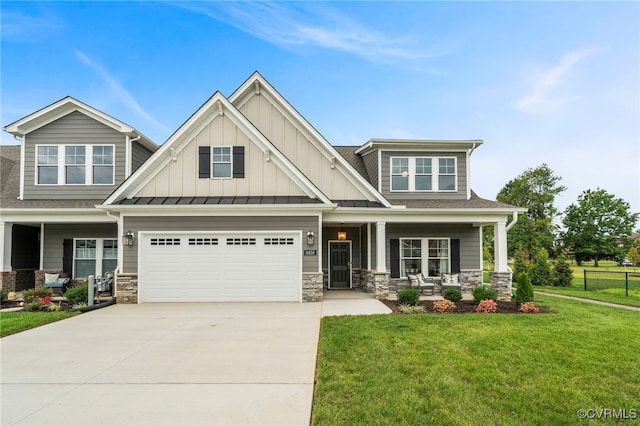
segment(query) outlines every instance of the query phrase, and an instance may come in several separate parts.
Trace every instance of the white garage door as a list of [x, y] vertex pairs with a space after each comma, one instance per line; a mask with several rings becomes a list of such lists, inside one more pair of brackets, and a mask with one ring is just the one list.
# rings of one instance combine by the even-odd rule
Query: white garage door
[[254, 233], [182, 233], [145, 234], [141, 236], [139, 283], [141, 293], [140, 297], [142, 302], [229, 301], [301, 301], [301, 278], [302, 274], [300, 232]]

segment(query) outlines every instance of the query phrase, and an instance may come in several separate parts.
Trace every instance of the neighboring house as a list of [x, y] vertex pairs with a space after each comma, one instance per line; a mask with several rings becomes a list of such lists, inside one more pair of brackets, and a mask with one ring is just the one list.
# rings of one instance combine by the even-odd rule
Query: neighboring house
[[[99, 194], [92, 185], [65, 186], [63, 168], [74, 167], [75, 163], [50, 160], [47, 145], [67, 146], [32, 137], [32, 133], [54, 135], [62, 115], [41, 125], [40, 111], [4, 128], [7, 132], [23, 137], [20, 173], [23, 183], [19, 199], [3, 206], [2, 219], [5, 243], [3, 270], [11, 270], [8, 253], [16, 249], [7, 243], [12, 227], [36, 224], [41, 230], [39, 270], [63, 270], [78, 278], [90, 272], [99, 274], [113, 268], [116, 272], [118, 303], [182, 301], [321, 301], [324, 290], [361, 288], [384, 300], [390, 292], [409, 285], [407, 274], [418, 272], [433, 278], [456, 272], [466, 287], [482, 281], [482, 225], [494, 225], [495, 267], [491, 280], [503, 299], [510, 297], [511, 273], [507, 265], [506, 230], [509, 217], [525, 209], [480, 198], [472, 191], [469, 180], [470, 156], [481, 140], [451, 141], [373, 139], [359, 147], [332, 146], [257, 72], [228, 98], [217, 92], [138, 168], [132, 163], [121, 176], [124, 182], [118, 187], [119, 179]], [[131, 139], [140, 134], [130, 128], [122, 130], [123, 164], [132, 159]], [[63, 255], [63, 241], [73, 240], [73, 262]], [[94, 267], [83, 263], [86, 254], [95, 255], [86, 244], [96, 245]], [[84, 129], [76, 128], [76, 137], [66, 133], [68, 140], [86, 140]], [[38, 185], [39, 174], [52, 181]], [[62, 200], [84, 196], [93, 201]], [[58, 166], [56, 172], [46, 170], [50, 162]], [[3, 174], [3, 193], [9, 185]], [[150, 152], [152, 144], [140, 144]], [[91, 173], [85, 170], [85, 184]], [[41, 209], [45, 202], [52, 210]]]

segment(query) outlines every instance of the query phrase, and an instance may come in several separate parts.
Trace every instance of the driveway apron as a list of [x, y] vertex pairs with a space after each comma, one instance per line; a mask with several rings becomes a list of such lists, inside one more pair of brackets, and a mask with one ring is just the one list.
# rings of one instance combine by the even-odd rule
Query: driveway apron
[[1, 425], [35, 425], [296, 425], [309, 424], [313, 392], [314, 375], [321, 311], [321, 303], [156, 303], [135, 305], [115, 305], [0, 339], [1, 361]]

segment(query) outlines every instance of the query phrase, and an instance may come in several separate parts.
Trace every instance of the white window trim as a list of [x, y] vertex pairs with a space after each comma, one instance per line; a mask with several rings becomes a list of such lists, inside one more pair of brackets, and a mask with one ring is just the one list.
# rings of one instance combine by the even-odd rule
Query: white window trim
[[[402, 268], [402, 262], [404, 259], [402, 255], [402, 240], [421, 240], [421, 270], [424, 276], [428, 278], [428, 275], [424, 275], [424, 271], [428, 271], [429, 256], [428, 253], [428, 244], [430, 240], [447, 240], [449, 254], [447, 260], [447, 269], [450, 273], [451, 269], [451, 237], [405, 237], [399, 238], [399, 248], [400, 252], [398, 257], [400, 262], [399, 270], [403, 269]], [[401, 274], [401, 278], [407, 278], [407, 276]]]
[[[73, 278], [76, 279], [77, 277], [76, 272], [77, 274], [76, 261], [79, 260], [95, 260], [95, 276], [103, 276], [102, 266], [104, 259], [104, 240], [115, 240], [117, 245], [117, 254], [114, 260], [118, 261], [118, 256], [121, 248], [119, 243], [118, 238], [100, 238], [87, 237], [83, 238], [73, 238]], [[91, 259], [86, 258], [80, 259], [76, 259], [76, 240], [96, 240], [96, 257]]]
[[[233, 179], [233, 146], [221, 145], [211, 146], [210, 153], [210, 178], [213, 179], [220, 180]], [[230, 153], [230, 172], [229, 176], [219, 177], [214, 177], [213, 172], [214, 174], [214, 148], [228, 148]], [[216, 164], [226, 164], [226, 162], [224, 163], [220, 162]]]
[[[72, 187], [83, 186], [111, 186], [115, 185], [115, 156], [116, 150], [115, 145], [111, 144], [37, 144], [35, 147], [35, 156], [34, 185], [39, 186], [68, 186]], [[93, 146], [111, 146], [113, 154], [112, 171], [112, 178], [111, 183], [101, 184], [93, 184]], [[85, 146], [85, 183], [79, 184], [66, 184], [66, 146]], [[57, 168], [57, 183], [53, 184], [44, 184], [38, 183], [38, 151], [39, 147], [49, 147], [54, 146], [58, 148]], [[96, 165], [99, 166], [106, 166], [104, 165]]]
[[[406, 193], [410, 193], [414, 192], [419, 193], [454, 193], [458, 191], [458, 176], [457, 157], [453, 156], [391, 156], [389, 160], [389, 188], [390, 192]], [[416, 158], [428, 159], [431, 159], [431, 164], [432, 168], [431, 179], [432, 183], [431, 190], [415, 190], [416, 164]], [[439, 190], [439, 159], [453, 159], [455, 172], [454, 175], [454, 190]], [[406, 190], [393, 189], [393, 159], [408, 159], [408, 189]]]

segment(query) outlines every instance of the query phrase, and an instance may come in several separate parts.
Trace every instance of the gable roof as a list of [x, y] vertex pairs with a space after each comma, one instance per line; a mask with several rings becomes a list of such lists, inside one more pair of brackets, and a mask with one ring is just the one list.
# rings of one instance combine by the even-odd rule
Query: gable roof
[[245, 117], [218, 91], [217, 91], [175, 132], [168, 139], [155, 154], [151, 157], [131, 176], [105, 200], [104, 205], [114, 204], [123, 198], [132, 198], [164, 167], [198, 134], [200, 130], [219, 115], [225, 115], [247, 135], [270, 159], [275, 164], [296, 183], [305, 194], [312, 198], [316, 198], [325, 204], [331, 204], [330, 200], [303, 174]]
[[155, 143], [131, 126], [70, 96], [67, 96], [6, 126], [2, 129], [9, 133], [21, 137], [69, 114], [73, 112], [77, 111], [119, 132], [132, 137], [139, 137], [141, 138], [137, 141], [154, 152], [158, 147]]
[[332, 167], [339, 169], [359, 190], [369, 198], [387, 207], [391, 206], [388, 200], [369, 183], [367, 179], [363, 176], [347, 161], [343, 157], [289, 102], [256, 70], [228, 99], [238, 110], [255, 95], [267, 93], [277, 104], [277, 108], [282, 112], [297, 129], [307, 136], [309, 140], [319, 151], [325, 157], [332, 163]]

